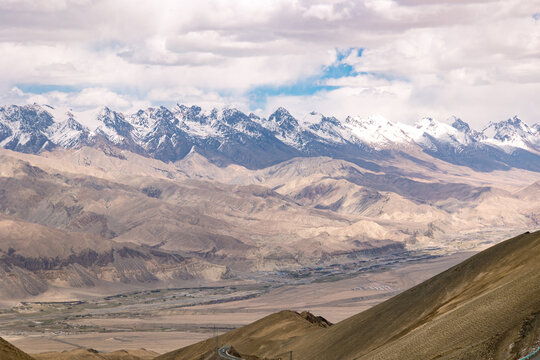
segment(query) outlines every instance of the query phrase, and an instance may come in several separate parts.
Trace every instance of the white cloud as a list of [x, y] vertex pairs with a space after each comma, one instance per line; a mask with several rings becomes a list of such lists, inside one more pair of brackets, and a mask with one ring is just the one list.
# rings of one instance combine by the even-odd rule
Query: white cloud
[[[5, 103], [33, 101], [67, 103], [81, 108], [104, 105], [126, 109], [153, 103], [173, 103], [177, 101], [207, 105], [228, 104], [250, 109], [246, 94], [252, 87], [288, 85], [317, 74], [335, 61], [335, 49], [364, 48], [362, 57], [351, 55], [344, 60], [364, 75], [326, 80], [327, 84], [342, 87], [333, 91], [322, 91], [310, 96], [276, 96], [269, 98], [264, 113], [284, 104], [299, 116], [313, 109], [337, 115], [380, 113], [392, 119], [411, 122], [421, 116], [446, 117], [454, 113], [479, 127], [490, 120], [498, 120], [517, 113], [530, 123], [540, 121], [540, 112], [535, 99], [540, 90], [540, 23], [534, 17], [540, 7], [540, 0], [445, 0], [329, 0], [312, 1], [304, 0], [240, 1], [202, 0], [197, 2], [104, 0], [93, 1], [81, 0], [0, 0], [0, 100]], [[71, 86], [78, 91], [67, 93], [53, 91], [42, 94], [12, 91], [18, 84], [33, 84]]]
[[0, 0], [0, 10], [17, 11], [38, 11], [53, 12], [67, 9], [69, 6], [76, 5], [84, 5], [90, 3], [91, 0], [49, 0], [45, 1], [37, 0]]
[[118, 108], [123, 109], [127, 108], [132, 104], [129, 100], [122, 96], [118, 95], [118, 94], [107, 89], [99, 88], [86, 88], [74, 96], [70, 102], [74, 107], [85, 108], [94, 108], [99, 107], [105, 105], [109, 106], [113, 108]]

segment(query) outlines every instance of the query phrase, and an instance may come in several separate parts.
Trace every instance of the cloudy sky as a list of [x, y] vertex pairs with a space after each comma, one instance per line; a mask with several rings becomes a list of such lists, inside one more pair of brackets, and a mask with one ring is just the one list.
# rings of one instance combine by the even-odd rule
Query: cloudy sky
[[498, 121], [517, 114], [529, 124], [540, 122], [540, 0], [339, 0], [317, 1], [291, 0], [200, 0], [196, 1], [164, 0], [0, 0], [0, 104], [44, 103], [84, 110], [106, 105], [125, 112], [154, 105], [197, 104], [206, 107], [230, 105], [267, 115], [281, 105], [299, 117], [312, 110], [335, 116], [380, 114], [394, 121], [412, 122], [426, 115], [442, 120], [454, 114], [480, 128], [489, 121]]

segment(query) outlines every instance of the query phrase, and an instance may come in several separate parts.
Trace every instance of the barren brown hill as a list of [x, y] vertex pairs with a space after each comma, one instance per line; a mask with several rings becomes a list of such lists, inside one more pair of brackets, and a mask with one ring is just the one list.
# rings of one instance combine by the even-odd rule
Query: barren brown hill
[[108, 353], [101, 353], [92, 349], [78, 349], [74, 350], [59, 352], [51, 352], [33, 355], [36, 360], [152, 360], [159, 354], [145, 349], [131, 350], [121, 350]]
[[[383, 171], [374, 171], [346, 161], [322, 157], [293, 159], [261, 170], [251, 170], [238, 165], [218, 167], [195, 152], [180, 162], [167, 164], [118, 149], [101, 150], [87, 147], [76, 150], [65, 150], [37, 155], [22, 154], [0, 148], [0, 214], [21, 223], [14, 231], [22, 230], [16, 241], [10, 238], [8, 245], [0, 232], [0, 261], [10, 266], [0, 266], [0, 273], [10, 273], [19, 282], [32, 285], [11, 295], [10, 300], [17, 301], [28, 295], [41, 296], [46, 287], [26, 279], [47, 274], [50, 283], [55, 282], [64, 288], [55, 295], [57, 300], [69, 300], [73, 289], [91, 288], [91, 292], [102, 293], [103, 285], [95, 279], [111, 279], [157, 287], [157, 281], [194, 279], [213, 282], [256, 271], [294, 270], [398, 252], [424, 250], [445, 253], [474, 250], [540, 224], [540, 205], [535, 200], [536, 187], [529, 184], [540, 179], [540, 173], [517, 170], [479, 174], [470, 169], [437, 162], [437, 172], [426, 172], [426, 168], [405, 159], [386, 164]], [[114, 273], [103, 273], [103, 265], [88, 274], [87, 249], [112, 247], [111, 242], [136, 244], [142, 256], [113, 256], [110, 250], [95, 251], [109, 258], [104, 265], [114, 264]], [[47, 261], [57, 258], [64, 261], [61, 269]], [[63, 271], [68, 264], [71, 269], [67, 277]], [[56, 238], [65, 238], [61, 246]], [[17, 245], [24, 244], [27, 253]]]
[[[504, 233], [538, 225], [538, 204], [515, 193], [540, 178], [540, 174], [515, 170], [488, 174], [475, 172], [467, 168], [438, 163], [436, 173], [405, 159], [384, 165], [388, 172], [376, 172], [345, 161], [322, 157], [293, 159], [265, 169], [250, 170], [234, 164], [221, 169], [195, 152], [176, 164], [166, 164], [118, 149], [116, 155], [91, 148], [44, 153], [42, 157], [0, 150], [0, 197], [0, 212], [28, 221], [65, 230], [91, 233], [121, 241], [129, 241], [206, 259], [239, 270], [272, 270], [309, 264], [329, 255], [366, 250], [365, 246], [382, 248], [391, 241], [420, 248], [438, 246], [470, 249], [485, 241], [500, 241]], [[456, 228], [467, 237], [466, 242], [449, 241]]]
[[[255, 355], [261, 358], [278, 358], [278, 354], [293, 351], [294, 359], [362, 359], [517, 359], [531, 351], [540, 339], [540, 232], [526, 233], [496, 245], [472, 257], [458, 265], [366, 311], [345, 320], [329, 328], [322, 328], [297, 320], [294, 313], [283, 312], [275, 314], [242, 328], [230, 332], [220, 337], [220, 343], [232, 345], [241, 355]], [[193, 359], [216, 346], [214, 338], [164, 355], [157, 359], [166, 360]]]
[[203, 277], [215, 272], [218, 276], [226, 271], [225, 267], [213, 265], [198, 259], [186, 259], [181, 256], [129, 243], [121, 243], [92, 234], [69, 232], [24, 221], [0, 214], [0, 301], [14, 302], [40, 295], [44, 297], [43, 293], [47, 293], [54, 298], [59, 291], [68, 294], [70, 289], [94, 288], [97, 294], [101, 289], [112, 289], [108, 291], [126, 291], [132, 288], [144, 287], [152, 283], [163, 287], [170, 283], [183, 283], [186, 279]]
[[[166, 251], [178, 252], [187, 256], [199, 256], [207, 260], [242, 270], [271, 270], [284, 266], [300, 266], [297, 262], [316, 260], [323, 253], [360, 251], [366, 248], [383, 247], [408, 235], [396, 235], [396, 231], [373, 234], [377, 239], [367, 236], [365, 227], [354, 217], [342, 216], [331, 211], [305, 207], [265, 186], [257, 185], [236, 185], [192, 179], [160, 177], [150, 172], [137, 171], [128, 179], [119, 176], [112, 179], [103, 175], [100, 164], [109, 165], [96, 152], [85, 154], [96, 159], [84, 158], [89, 164], [83, 174], [74, 174], [51, 158], [45, 159], [38, 156], [27, 156], [22, 160], [19, 154], [0, 151], [0, 211], [19, 219], [67, 231], [91, 233], [105, 238], [142, 244]], [[146, 167], [151, 168], [156, 165], [149, 162]], [[90, 167], [95, 167], [95, 172], [89, 171]], [[357, 241], [361, 234], [363, 242]], [[116, 160], [126, 163], [130, 160]], [[137, 169], [144, 167], [140, 163]]]
[[270, 315], [251, 324], [229, 332], [219, 336], [217, 340], [213, 338], [198, 343], [163, 355], [156, 358], [156, 360], [188, 359], [193, 360], [213, 360], [215, 358], [217, 343], [220, 347], [226, 344], [233, 344], [233, 348], [236, 349], [244, 356], [251, 354], [271, 353], [274, 355], [279, 355], [282, 344], [294, 337], [305, 336], [309, 337], [313, 334], [327, 327], [326, 321], [322, 322], [313, 315], [309, 316], [305, 313], [300, 314], [293, 311], [281, 311], [281, 312]]
[[1, 338], [0, 339], [0, 360], [36, 360], [30, 356], [14, 346], [8, 342]]

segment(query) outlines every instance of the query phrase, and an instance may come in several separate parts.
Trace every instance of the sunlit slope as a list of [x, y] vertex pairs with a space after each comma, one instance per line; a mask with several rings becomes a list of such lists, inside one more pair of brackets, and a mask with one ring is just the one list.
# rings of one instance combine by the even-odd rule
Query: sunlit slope
[[[282, 354], [292, 350], [294, 359], [316, 360], [345, 359], [516, 359], [530, 351], [540, 338], [540, 232], [522, 234], [492, 247], [391, 299], [328, 328], [313, 325], [292, 312], [282, 312], [269, 316], [254, 323], [220, 336], [220, 345], [229, 344], [245, 357], [251, 359], [260, 358], [277, 359]], [[214, 338], [165, 355], [158, 359], [204, 359], [216, 346]]]
[[303, 359], [475, 359], [498, 359], [515, 358], [517, 352], [532, 345], [540, 336], [540, 231], [532, 234], [525, 234], [506, 241], [482, 252], [460, 264], [371, 309], [343, 321], [329, 329], [292, 343], [290, 347]]
[[217, 340], [213, 338], [195, 344], [160, 356], [155, 360], [176, 360], [180, 359], [201, 360], [212, 360], [216, 358], [216, 349], [218, 343], [220, 346], [231, 345], [243, 355], [250, 354], [270, 353], [278, 355], [285, 341], [294, 337], [303, 336], [309, 337], [313, 334], [324, 330], [327, 325], [324, 320], [321, 322], [311, 314], [307, 313], [298, 314], [292, 311], [281, 311], [281, 312], [270, 315], [253, 323], [238, 329], [231, 331], [219, 336]]
[[150, 360], [156, 357], [158, 354], [152, 351], [143, 349], [133, 350], [123, 350], [107, 353], [101, 353], [92, 349], [81, 349], [59, 352], [51, 352], [34, 355], [36, 360]]
[[0, 360], [35, 360], [25, 353], [8, 342], [1, 338], [0, 339]]

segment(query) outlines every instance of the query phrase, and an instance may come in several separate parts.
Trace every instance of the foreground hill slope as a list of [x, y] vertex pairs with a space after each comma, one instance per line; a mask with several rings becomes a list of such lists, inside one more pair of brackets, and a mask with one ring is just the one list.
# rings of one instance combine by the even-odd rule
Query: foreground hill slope
[[[302, 335], [301, 327], [282, 327], [280, 318], [274, 321], [275, 314], [245, 327], [226, 334], [219, 338], [225, 343], [232, 345], [241, 355], [255, 355], [260, 358], [278, 358], [278, 355], [292, 350], [295, 359], [481, 359], [518, 359], [536, 346], [540, 337], [540, 232], [524, 234], [496, 245], [474, 256], [460, 264], [438, 275], [383, 303], [328, 328], [318, 327]], [[209, 340], [165, 355], [158, 359], [193, 359], [191, 350], [203, 347], [209, 350], [216, 342]], [[274, 326], [281, 328], [273, 337], [253, 337], [245, 334], [262, 332]]]
[[345, 320], [323, 334], [291, 344], [304, 358], [319, 359], [339, 358], [344, 359], [400, 359], [405, 358], [430, 359], [434, 358], [447, 359], [512, 359], [520, 349], [529, 347], [540, 335], [540, 231], [532, 234], [523, 234], [486, 250], [429, 280], [367, 311]]
[[318, 332], [330, 326], [324, 319], [314, 316], [307, 312], [299, 313], [292, 311], [281, 311], [281, 312], [270, 315], [253, 323], [219, 336], [219, 339], [212, 338], [178, 350], [168, 353], [156, 358], [155, 360], [189, 359], [194, 360], [212, 360], [216, 359], [216, 345], [233, 344], [234, 349], [240, 348], [242, 356], [249, 354], [271, 353], [274, 355], [280, 355], [278, 350], [283, 342], [293, 337], [304, 336], [309, 337]]
[[8, 342], [1, 338], [0, 339], [0, 360], [34, 360], [33, 358], [14, 346]]
[[81, 348], [73, 350], [60, 352], [53, 352], [38, 354], [34, 355], [36, 360], [150, 360], [156, 357], [159, 354], [145, 349], [131, 350], [121, 350], [108, 353], [101, 353], [92, 349], [85, 349]]

